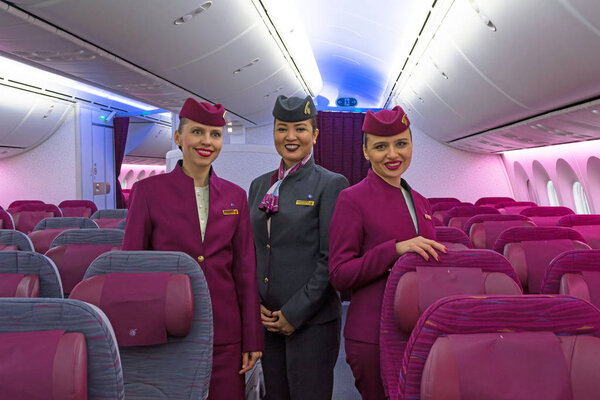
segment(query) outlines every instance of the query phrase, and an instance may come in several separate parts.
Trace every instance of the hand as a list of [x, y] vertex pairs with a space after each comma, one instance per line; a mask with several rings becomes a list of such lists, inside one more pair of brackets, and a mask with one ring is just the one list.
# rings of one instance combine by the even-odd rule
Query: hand
[[248, 371], [252, 369], [256, 363], [262, 356], [262, 352], [245, 352], [243, 353], [242, 354], [242, 368], [239, 372], [240, 375], [244, 374]]
[[291, 335], [295, 331], [295, 327], [289, 323], [281, 311], [280, 310], [272, 312], [272, 317], [276, 319], [272, 322], [264, 322], [263, 320], [263, 325], [268, 331], [276, 333], [280, 333], [286, 335]]
[[274, 330], [265, 325], [265, 323], [272, 323], [278, 320], [277, 319], [277, 318], [273, 316], [273, 313], [264, 306], [261, 303], [260, 307], [260, 311], [261, 321], [264, 327], [269, 331], [278, 333], [280, 331], [278, 330]]
[[436, 250], [438, 250], [444, 253], [448, 252], [447, 248], [443, 245], [433, 240], [427, 239], [420, 236], [408, 240], [396, 243], [396, 250], [399, 256], [400, 256], [408, 252], [413, 252], [417, 253], [422, 256], [425, 260], [429, 261], [430, 259], [429, 255], [433, 256], [436, 261], [439, 261], [439, 257]]

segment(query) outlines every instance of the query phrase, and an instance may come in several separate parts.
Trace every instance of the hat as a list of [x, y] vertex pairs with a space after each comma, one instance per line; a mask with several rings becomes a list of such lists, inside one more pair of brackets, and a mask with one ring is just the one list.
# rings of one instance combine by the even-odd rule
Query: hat
[[280, 95], [276, 101], [272, 113], [275, 118], [281, 121], [288, 122], [293, 122], [304, 121], [317, 115], [317, 112], [311, 96], [307, 96], [303, 99], [296, 97], [287, 98], [286, 96]]
[[179, 114], [179, 118], [186, 118], [195, 121], [195, 122], [211, 126], [225, 126], [226, 123], [224, 119], [225, 110], [222, 104], [212, 104], [205, 102], [199, 102], [192, 98], [188, 98], [185, 102]]
[[374, 113], [370, 110], [367, 111], [362, 127], [362, 132], [378, 136], [393, 136], [403, 132], [410, 127], [410, 122], [404, 110], [400, 106], [396, 106], [391, 110], [385, 109]]

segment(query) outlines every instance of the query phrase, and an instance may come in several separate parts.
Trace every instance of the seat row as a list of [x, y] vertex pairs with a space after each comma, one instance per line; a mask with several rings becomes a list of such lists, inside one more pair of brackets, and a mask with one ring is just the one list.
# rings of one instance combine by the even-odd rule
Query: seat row
[[[69, 299], [64, 299], [58, 272], [50, 258], [34, 252], [8, 251], [0, 253], [0, 290], [7, 290], [10, 282], [17, 281], [28, 275], [38, 277], [40, 298], [0, 298], [0, 354], [4, 355], [0, 368], [3, 377], [11, 377], [3, 386], [2, 398], [48, 398], [63, 399], [184, 398], [207, 398], [212, 359], [212, 312], [208, 288], [202, 271], [196, 262], [186, 254], [175, 252], [107, 252], [95, 259], [86, 272], [84, 278], [72, 291]], [[13, 295], [18, 292], [19, 288], [13, 288]]]
[[391, 270], [384, 293], [380, 331], [380, 355], [382, 378], [389, 399], [467, 400], [482, 399], [600, 399], [598, 360], [600, 353], [600, 250], [579, 250], [562, 253], [553, 260], [543, 279], [542, 294], [522, 296], [521, 280], [506, 258], [497, 252], [485, 249], [468, 249], [440, 255], [440, 262], [433, 265], [412, 252], [400, 257]]

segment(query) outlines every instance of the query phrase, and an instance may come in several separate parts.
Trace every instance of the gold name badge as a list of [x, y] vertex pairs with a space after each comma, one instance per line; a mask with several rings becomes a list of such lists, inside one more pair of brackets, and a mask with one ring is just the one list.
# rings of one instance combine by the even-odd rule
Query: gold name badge
[[314, 201], [298, 200], [296, 201], [296, 205], [307, 206], [314, 206]]
[[239, 214], [238, 209], [230, 209], [226, 210], [222, 210], [222, 214], [226, 216], [229, 215], [237, 215]]

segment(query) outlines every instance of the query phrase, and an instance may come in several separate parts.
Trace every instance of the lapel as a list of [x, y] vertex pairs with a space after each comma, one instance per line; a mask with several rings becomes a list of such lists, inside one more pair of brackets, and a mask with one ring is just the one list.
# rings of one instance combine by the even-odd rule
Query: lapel
[[[181, 189], [186, 211], [190, 218], [194, 218], [192, 223], [191, 221], [189, 227], [193, 226], [192, 235], [198, 239], [196, 242], [201, 249], [203, 255], [204, 251], [202, 240], [200, 223], [198, 213], [195, 189], [194, 180], [183, 172], [181, 165], [182, 165], [181, 159], [171, 173], [177, 183], [177, 187]], [[209, 195], [212, 196], [209, 189]], [[210, 208], [209, 213], [210, 215]], [[208, 221], [207, 226], [208, 228]], [[205, 239], [206, 241], [206, 234]]]

